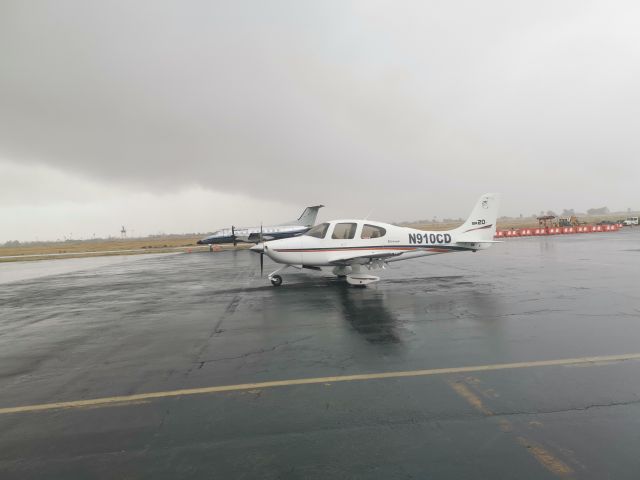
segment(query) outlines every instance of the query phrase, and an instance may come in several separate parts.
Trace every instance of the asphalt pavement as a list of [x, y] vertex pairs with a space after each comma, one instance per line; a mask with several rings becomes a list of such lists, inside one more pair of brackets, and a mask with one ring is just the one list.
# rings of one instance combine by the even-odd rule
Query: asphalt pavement
[[[260, 274], [258, 256], [248, 250], [102, 259], [72, 259], [6, 264], [0, 268], [0, 478], [168, 478], [316, 478], [543, 479], [547, 478], [636, 479], [640, 464], [640, 228], [625, 228], [621, 232], [509, 239], [487, 251], [457, 253], [395, 263], [381, 273], [381, 282], [364, 288], [351, 287], [324, 272], [285, 272], [283, 286], [275, 288]], [[266, 271], [278, 267], [265, 258]]]

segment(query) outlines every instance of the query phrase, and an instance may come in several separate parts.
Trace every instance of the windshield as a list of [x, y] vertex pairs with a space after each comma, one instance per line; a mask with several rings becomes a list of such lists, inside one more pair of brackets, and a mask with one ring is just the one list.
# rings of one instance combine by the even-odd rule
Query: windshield
[[327, 223], [323, 223], [317, 225], [313, 227], [304, 234], [304, 235], [309, 236], [316, 238], [321, 238], [321, 239], [325, 237], [329, 224]]

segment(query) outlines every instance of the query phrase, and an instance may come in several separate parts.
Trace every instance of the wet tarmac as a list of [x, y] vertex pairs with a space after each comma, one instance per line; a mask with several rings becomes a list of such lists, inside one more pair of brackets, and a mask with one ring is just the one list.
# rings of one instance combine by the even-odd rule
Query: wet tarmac
[[[512, 239], [485, 252], [452, 254], [398, 263], [381, 273], [381, 282], [360, 290], [317, 272], [285, 274], [283, 287], [275, 288], [259, 276], [257, 256], [247, 251], [145, 257], [112, 264], [89, 264], [63, 273], [6, 279], [0, 290], [0, 478], [452, 478], [543, 478], [636, 479], [640, 468], [640, 228], [615, 233]], [[266, 271], [277, 266], [265, 260]], [[617, 359], [592, 359], [621, 354]]]
[[[77, 258], [55, 261], [49, 259], [24, 261], [9, 262], [0, 264], [0, 285], [7, 283], [79, 271], [89, 270], [93, 270], [99, 267], [117, 264], [125, 264], [129, 262], [136, 261], [140, 259], [139, 255], [124, 255], [96, 257]], [[160, 254], [144, 254], [153, 257], [158, 256], [163, 256], [172, 253], [164, 253]], [[24, 256], [2, 257], [3, 258], [14, 258], [25, 257]]]

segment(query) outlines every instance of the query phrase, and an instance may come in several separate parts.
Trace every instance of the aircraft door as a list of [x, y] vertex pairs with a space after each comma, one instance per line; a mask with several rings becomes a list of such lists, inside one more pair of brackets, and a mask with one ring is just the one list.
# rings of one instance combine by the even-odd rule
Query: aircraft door
[[357, 223], [348, 222], [344, 223], [337, 223], [334, 227], [331, 237], [332, 240], [338, 240], [339, 242], [340, 246], [346, 246], [350, 243], [349, 240], [354, 240], [357, 227]]
[[332, 248], [339, 249], [345, 249], [354, 246], [354, 240], [358, 224], [353, 222], [336, 223], [331, 234], [331, 238], [330, 243]]

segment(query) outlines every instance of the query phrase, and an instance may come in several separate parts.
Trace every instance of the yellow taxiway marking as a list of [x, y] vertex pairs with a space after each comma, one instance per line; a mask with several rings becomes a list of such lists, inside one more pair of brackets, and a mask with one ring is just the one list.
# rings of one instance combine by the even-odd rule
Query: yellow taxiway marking
[[631, 353], [618, 355], [572, 358], [511, 363], [406, 371], [376, 373], [310, 378], [295, 379], [231, 385], [205, 387], [155, 392], [52, 403], [0, 408], [0, 415], [70, 408], [92, 407], [145, 401], [153, 399], [249, 390], [291, 386], [383, 379], [443, 375], [450, 374], [493, 371], [553, 366], [561, 366], [605, 362], [619, 362], [629, 360], [640, 360], [640, 353]]
[[568, 465], [557, 457], [550, 451], [546, 449], [541, 445], [531, 441], [524, 437], [518, 436], [517, 440], [519, 444], [526, 448], [529, 453], [542, 465], [548, 470], [559, 477], [567, 477], [573, 475], [574, 473], [573, 469]]
[[468, 402], [472, 407], [488, 416], [493, 415], [493, 413], [490, 409], [485, 406], [480, 397], [479, 397], [468, 388], [464, 383], [448, 382], [451, 388]]
[[[569, 478], [574, 474], [574, 470], [566, 463], [556, 456], [553, 452], [537, 442], [534, 442], [523, 436], [516, 436], [517, 443], [526, 448], [527, 452], [533, 456], [541, 465], [555, 475], [564, 478]], [[475, 409], [487, 416], [493, 416], [494, 412], [484, 404], [481, 398], [473, 392], [471, 388], [478, 388], [480, 385], [480, 380], [474, 377], [467, 377], [465, 381], [474, 387], [471, 387], [460, 381], [447, 381], [451, 388], [470, 404]], [[508, 420], [503, 418], [498, 421], [500, 430], [506, 433], [512, 433], [517, 428]], [[602, 365], [602, 362], [590, 362], [594, 365]], [[487, 396], [486, 390], [482, 395]]]

